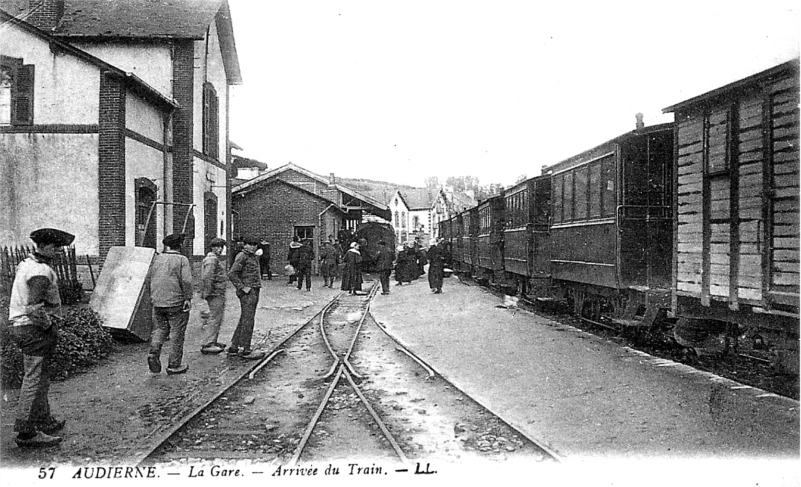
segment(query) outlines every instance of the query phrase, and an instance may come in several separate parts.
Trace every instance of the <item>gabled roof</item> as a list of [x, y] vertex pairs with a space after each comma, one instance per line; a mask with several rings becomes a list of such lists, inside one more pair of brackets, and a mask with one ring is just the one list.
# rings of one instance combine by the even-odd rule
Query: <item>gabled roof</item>
[[[226, 73], [230, 84], [241, 84], [241, 74], [237, 56], [230, 13], [226, 0], [65, 0], [64, 5], [64, 15], [50, 34], [72, 40], [135, 39], [143, 40], [166, 39], [182, 39], [203, 40], [209, 26], [216, 20]], [[0, 9], [23, 20], [29, 15], [29, 0], [0, 0]]]
[[454, 205], [461, 207], [468, 208], [477, 205], [477, 201], [473, 198], [466, 194], [461, 192], [454, 192], [449, 195], [451, 198]]
[[[331, 201], [323, 196], [322, 196], [302, 187], [276, 177], [262, 183], [266, 185], [277, 184], [283, 184], [307, 195], [320, 200], [326, 203], [331, 203]], [[330, 205], [330, 209], [335, 209], [343, 213], [347, 213], [341, 208], [336, 205]], [[234, 194], [234, 196], [242, 195], [240, 196], [244, 196], [250, 191], [239, 191]]]
[[21, 20], [0, 9], [0, 24], [7, 24], [12, 25], [40, 38], [49, 44], [51, 50], [58, 51], [72, 55], [109, 73], [117, 76], [126, 80], [130, 88], [146, 98], [159, 104], [173, 108], [180, 107], [174, 99], [163, 94], [132, 73], [124, 71], [108, 63], [53, 36], [48, 33]]
[[436, 198], [437, 191], [426, 188], [419, 188], [415, 189], [398, 191], [409, 209], [410, 210], [427, 210], [431, 208]]
[[387, 212], [389, 209], [387, 205], [381, 202], [341, 185], [331, 185], [329, 180], [324, 177], [292, 163], [287, 163], [285, 165], [264, 173], [233, 188], [233, 192], [239, 192], [265, 181], [276, 177], [281, 173], [290, 170], [295, 171], [331, 187], [351, 197], [365, 202], [381, 211]]

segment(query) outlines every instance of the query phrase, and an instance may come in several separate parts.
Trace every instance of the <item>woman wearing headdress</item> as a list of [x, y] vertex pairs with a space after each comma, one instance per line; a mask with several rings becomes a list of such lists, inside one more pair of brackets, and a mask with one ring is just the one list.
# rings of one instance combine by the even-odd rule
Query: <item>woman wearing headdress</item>
[[349, 249], [345, 254], [344, 258], [345, 268], [343, 273], [341, 289], [347, 291], [351, 294], [356, 294], [357, 291], [361, 291], [362, 282], [361, 267], [362, 257], [360, 252], [358, 243], [352, 242]]

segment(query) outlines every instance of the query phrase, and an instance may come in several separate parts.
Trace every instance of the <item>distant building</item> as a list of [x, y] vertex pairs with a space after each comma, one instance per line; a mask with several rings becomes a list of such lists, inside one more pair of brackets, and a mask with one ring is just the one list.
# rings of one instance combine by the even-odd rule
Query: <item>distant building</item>
[[319, 256], [319, 243], [331, 236], [335, 237], [341, 229], [355, 230], [360, 223], [374, 216], [388, 221], [390, 217], [387, 205], [336, 183], [336, 178], [327, 178], [290, 163], [233, 187], [232, 205], [234, 216], [234, 234], [238, 236], [248, 235], [266, 239], [271, 243], [272, 259], [279, 270], [286, 264], [286, 257], [289, 244], [294, 236], [312, 239], [315, 252]]
[[233, 185], [235, 186], [260, 175], [268, 171], [268, 164], [256, 160], [244, 157], [240, 155], [232, 154], [232, 165], [234, 172], [234, 176], [232, 180]]

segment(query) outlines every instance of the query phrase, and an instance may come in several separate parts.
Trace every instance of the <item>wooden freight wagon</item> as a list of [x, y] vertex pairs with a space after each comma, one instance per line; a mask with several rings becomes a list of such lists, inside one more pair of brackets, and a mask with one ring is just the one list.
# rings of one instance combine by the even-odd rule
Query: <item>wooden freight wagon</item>
[[509, 283], [517, 288], [522, 295], [526, 295], [530, 291], [539, 296], [549, 287], [550, 271], [550, 253], [548, 224], [551, 186], [550, 175], [542, 175], [522, 182], [510, 188], [504, 192], [506, 219], [503, 234], [503, 266]]
[[674, 190], [675, 205], [672, 309], [680, 317], [723, 321], [758, 330], [764, 335], [770, 334], [781, 358], [777, 365], [798, 373], [799, 283], [799, 61], [793, 60], [664, 109], [675, 114], [676, 141]]
[[503, 229], [505, 225], [504, 206], [503, 196], [499, 195], [490, 198], [478, 205], [477, 209], [478, 217], [478, 226], [477, 247], [478, 267], [475, 271], [477, 277], [500, 285], [504, 285], [503, 264]]
[[566, 291], [576, 314], [598, 319], [604, 311], [611, 316], [632, 318], [639, 306], [668, 308], [670, 299], [671, 217], [671, 173], [673, 138], [672, 123], [639, 128], [549, 167], [551, 174], [552, 223], [550, 227], [552, 280], [559, 289]]

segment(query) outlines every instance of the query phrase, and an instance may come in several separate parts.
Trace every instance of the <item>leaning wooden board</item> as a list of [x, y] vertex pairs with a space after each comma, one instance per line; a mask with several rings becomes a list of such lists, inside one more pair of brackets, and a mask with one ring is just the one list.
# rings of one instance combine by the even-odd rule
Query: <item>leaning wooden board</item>
[[155, 249], [143, 247], [125, 247], [119, 246], [110, 248], [90, 301], [90, 307], [100, 315], [105, 327], [130, 334], [141, 340], [149, 340], [152, 326], [148, 279], [148, 273], [155, 254]]

